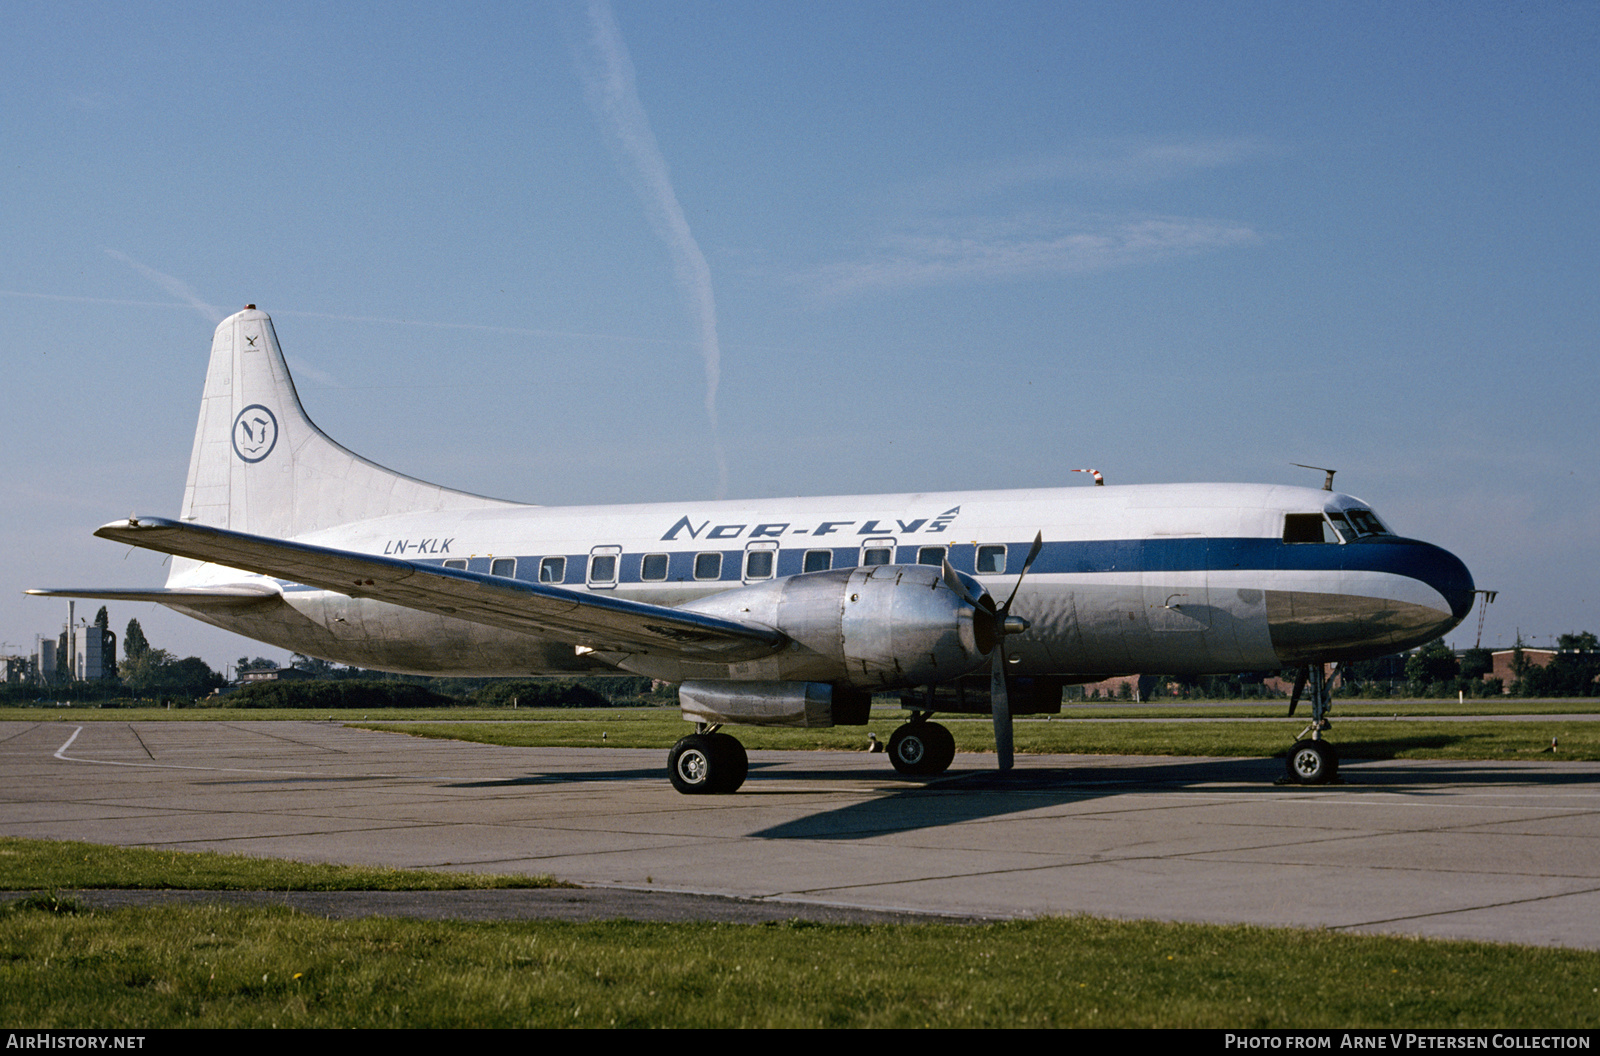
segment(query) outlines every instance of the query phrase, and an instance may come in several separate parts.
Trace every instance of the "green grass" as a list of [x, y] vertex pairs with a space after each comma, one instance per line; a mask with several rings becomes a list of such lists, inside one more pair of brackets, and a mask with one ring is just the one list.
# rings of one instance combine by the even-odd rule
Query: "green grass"
[[1600, 953], [1270, 928], [1059, 918], [981, 925], [660, 924], [633, 922], [447, 922], [387, 919], [327, 920], [286, 909], [204, 905], [89, 911], [61, 889], [97, 886], [338, 889], [500, 886], [501, 877], [299, 865], [243, 857], [0, 839], [0, 887], [49, 891], [0, 907], [0, 1012], [10, 1028], [651, 1026], [656, 1027], [923, 1027], [1068, 1026], [1247, 1028], [1392, 1027], [1600, 1028]]
[[110, 889], [281, 890], [314, 891], [395, 891], [567, 887], [547, 876], [454, 873], [308, 863], [205, 852], [181, 852], [58, 841], [0, 838], [0, 890]]
[[[1600, 700], [1593, 698], [1560, 698], [1544, 699], [1498, 698], [1469, 699], [1461, 703], [1453, 699], [1384, 699], [1376, 700], [1335, 698], [1334, 716], [1444, 716], [1590, 714], [1600, 713]], [[1287, 699], [1264, 702], [1234, 701], [1133, 704], [1125, 702], [1069, 702], [1063, 705], [1062, 717], [1093, 718], [1117, 717], [1153, 719], [1174, 718], [1281, 717], [1286, 715]], [[1309, 715], [1309, 703], [1302, 701], [1295, 716], [1304, 718]]]
[[[174, 708], [147, 706], [106, 706], [92, 701], [68, 705], [47, 703], [26, 707], [0, 706], [0, 721], [59, 722], [108, 721], [328, 721], [347, 722], [367, 720], [510, 722], [537, 720], [618, 722], [636, 718], [679, 723], [677, 707], [565, 708], [483, 708], [467, 706], [445, 708], [233, 709], [213, 706]], [[1558, 698], [1534, 700], [1518, 698], [1470, 699], [1461, 704], [1453, 699], [1335, 700], [1334, 716], [1432, 716], [1592, 714], [1600, 711], [1600, 698]], [[1287, 700], [1255, 702], [1233, 700], [1213, 702], [1134, 703], [1114, 701], [1066, 703], [1057, 719], [1084, 718], [1104, 719], [1231, 718], [1283, 717]], [[882, 697], [873, 717], [892, 717], [904, 714]], [[1309, 705], [1302, 703], [1297, 715], [1304, 719], [1309, 713]]]
[[[1332, 739], [1344, 759], [1600, 760], [1600, 722], [1561, 719], [1561, 715], [1593, 712], [1595, 703], [1581, 700], [1497, 701], [1336, 701]], [[59, 721], [307, 720], [344, 722], [370, 729], [509, 746], [667, 748], [689, 730], [675, 708], [558, 709], [353, 709], [342, 711], [227, 711], [215, 709], [84, 709], [0, 709], [0, 720]], [[1283, 702], [1254, 704], [1236, 703], [1212, 705], [1069, 704], [1060, 716], [1018, 718], [1015, 735], [1017, 752], [1034, 753], [1254, 757], [1282, 755], [1308, 724], [1308, 708], [1303, 706], [1295, 718], [1285, 718]], [[907, 714], [898, 708], [877, 707], [868, 726], [807, 730], [741, 726], [728, 728], [750, 749], [866, 750], [869, 730], [883, 742]], [[939, 716], [951, 729], [962, 752], [993, 752], [992, 730], [983, 716]], [[1470, 721], [1471, 715], [1524, 714], [1526, 720]], [[1442, 716], [1462, 716], [1466, 721], [1428, 721]], [[1559, 741], [1559, 751], [1547, 752], [1552, 736]], [[1162, 721], [1204, 718], [1206, 723]]]
[[[1337, 714], [1332, 738], [1342, 759], [1600, 760], [1600, 723], [1551, 717], [1498, 721], [1400, 719], [1341, 723]], [[1305, 715], [1277, 721], [1146, 722], [1019, 719], [1015, 726], [1015, 749], [1022, 753], [1252, 757], [1283, 755], [1308, 724]], [[359, 723], [364, 728], [429, 737], [520, 747], [579, 747], [666, 748], [690, 728], [672, 711], [649, 710], [623, 715], [595, 712], [581, 719], [479, 722]], [[740, 726], [727, 728], [750, 749], [813, 749], [866, 750], [869, 729], [884, 743], [903, 715], [876, 711], [869, 726], [808, 730]], [[960, 752], [993, 752], [992, 730], [988, 720], [939, 717], [953, 732]], [[1547, 752], [1552, 738], [1558, 738], [1559, 751]]]
[[1013, 1026], [1219, 1027], [1594, 1027], [1600, 1024], [1600, 956], [1596, 953], [1270, 929], [1069, 918], [987, 925], [772, 925], [510, 922], [488, 924], [375, 919], [328, 921], [282, 909], [166, 908], [87, 912], [62, 903], [13, 906], [0, 912], [0, 1002], [9, 1026], [26, 1028], [277, 1027], [982, 1027]]

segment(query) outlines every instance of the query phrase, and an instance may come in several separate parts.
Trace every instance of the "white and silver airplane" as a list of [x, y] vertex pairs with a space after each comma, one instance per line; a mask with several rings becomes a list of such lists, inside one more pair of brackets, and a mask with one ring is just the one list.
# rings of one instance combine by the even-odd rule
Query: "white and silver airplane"
[[181, 514], [176, 520], [134, 516], [102, 526], [95, 535], [176, 556], [163, 589], [33, 589], [36, 595], [159, 602], [191, 617], [295, 652], [386, 671], [467, 676], [628, 672], [679, 683], [682, 716], [698, 726], [670, 751], [668, 776], [681, 792], [732, 792], [744, 782], [748, 758], [724, 723], [811, 727], [865, 723], [872, 692], [901, 689], [914, 716], [888, 742], [892, 764], [906, 774], [937, 775], [953, 762], [954, 740], [930, 713], [971, 709], [987, 689], [1001, 769], [1012, 766], [1012, 711], [1058, 711], [1062, 686], [1133, 672], [1197, 675], [1299, 667], [1310, 688], [1312, 726], [1288, 756], [1289, 779], [1314, 784], [1334, 778], [1338, 756], [1327, 741], [1328, 663], [1385, 655], [1440, 637], [1469, 613], [1475, 585], [1464, 563], [1438, 546], [1395, 536], [1363, 501], [1325, 489], [1245, 484], [1114, 486], [585, 507], [540, 507], [462, 493], [393, 472], [344, 449], [315, 427], [301, 406], [268, 315], [251, 305], [216, 328]]

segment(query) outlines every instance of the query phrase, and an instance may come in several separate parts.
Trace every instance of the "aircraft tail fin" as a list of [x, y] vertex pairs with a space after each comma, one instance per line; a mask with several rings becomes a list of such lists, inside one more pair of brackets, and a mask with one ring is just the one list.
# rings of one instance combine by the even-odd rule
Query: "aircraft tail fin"
[[291, 537], [350, 522], [406, 512], [509, 506], [516, 504], [447, 489], [391, 471], [353, 453], [333, 441], [310, 420], [300, 403], [269, 316], [252, 305], [222, 321], [215, 332], [181, 515], [185, 521], [272, 537]]

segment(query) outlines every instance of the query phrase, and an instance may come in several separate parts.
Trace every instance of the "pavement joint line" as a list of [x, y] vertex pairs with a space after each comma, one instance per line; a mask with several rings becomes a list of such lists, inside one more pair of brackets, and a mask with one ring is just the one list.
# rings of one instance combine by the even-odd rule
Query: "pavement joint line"
[[[977, 769], [994, 756], [963, 756], [971, 787], [932, 786], [877, 773], [870, 755], [772, 750], [742, 796], [684, 800], [665, 786], [651, 750], [499, 748], [456, 743], [398, 745], [361, 734], [287, 724], [275, 738], [252, 722], [160, 728], [59, 721], [3, 748], [20, 765], [4, 810], [19, 833], [41, 826], [172, 848], [225, 850], [279, 858], [308, 848], [338, 858], [477, 872], [564, 873], [591, 889], [619, 880], [616, 906], [637, 902], [644, 914], [703, 912], [690, 904], [653, 907], [643, 877], [668, 880], [687, 896], [744, 898], [752, 919], [828, 918], [834, 907], [931, 914], [955, 912], [1010, 920], [1051, 913], [1310, 927], [1600, 949], [1600, 926], [1584, 912], [1600, 898], [1600, 763], [1547, 756], [1496, 761], [1349, 760], [1350, 784], [1328, 789], [1282, 789], [1247, 783], [1281, 767], [1229, 757], [1195, 768], [1190, 759], [1054, 755], [1021, 763], [1019, 788]], [[532, 916], [512, 899], [471, 910], [470, 898], [418, 899], [418, 913]], [[1327, 905], [1307, 905], [1275, 887], [1281, 878], [1331, 896]], [[84, 763], [139, 763], [128, 769], [75, 770]], [[335, 754], [315, 744], [319, 738], [357, 750]], [[153, 842], [163, 831], [182, 836], [183, 843]], [[596, 901], [574, 913], [611, 912]], [[485, 780], [483, 770], [523, 776]], [[125, 825], [122, 814], [149, 815]]]
[[1329, 931], [1340, 931], [1354, 928], [1373, 927], [1416, 920], [1440, 919], [1464, 914], [1514, 906], [1540, 903], [1600, 892], [1600, 886], [1584, 889], [1537, 896], [1524, 899], [1514, 899], [1430, 912], [1377, 919], [1356, 923], [1326, 925]]

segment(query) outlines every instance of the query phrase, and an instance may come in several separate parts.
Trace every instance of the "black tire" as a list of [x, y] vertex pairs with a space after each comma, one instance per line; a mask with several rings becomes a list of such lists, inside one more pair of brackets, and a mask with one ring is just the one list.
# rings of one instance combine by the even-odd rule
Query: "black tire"
[[1323, 740], [1304, 739], [1298, 742], [1291, 748], [1286, 761], [1286, 768], [1289, 781], [1296, 784], [1311, 785], [1326, 784], [1336, 780], [1338, 767], [1338, 755], [1333, 745]]
[[743, 745], [730, 735], [720, 734], [695, 734], [684, 737], [674, 745], [669, 754], [668, 769], [669, 779], [678, 792], [689, 795], [731, 793], [741, 786], [747, 776], [748, 760]]
[[683, 794], [709, 794], [713, 792], [714, 754], [709, 738], [704, 735], [694, 734], [680, 739], [669, 752], [668, 768], [669, 778], [675, 789]]
[[943, 772], [951, 765], [955, 751], [954, 740], [948, 729], [939, 724], [930, 722], [916, 722], [902, 725], [889, 737], [888, 752], [892, 764], [898, 772], [912, 776], [932, 776]]
[[732, 736], [724, 733], [707, 735], [713, 743], [715, 793], [732, 793], [742, 786], [748, 774], [748, 757], [742, 743]]

